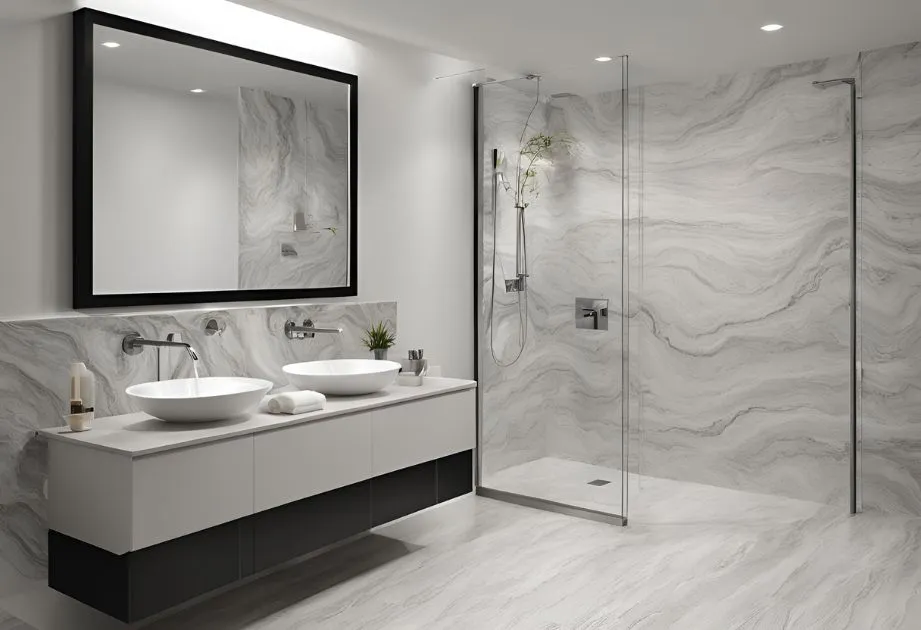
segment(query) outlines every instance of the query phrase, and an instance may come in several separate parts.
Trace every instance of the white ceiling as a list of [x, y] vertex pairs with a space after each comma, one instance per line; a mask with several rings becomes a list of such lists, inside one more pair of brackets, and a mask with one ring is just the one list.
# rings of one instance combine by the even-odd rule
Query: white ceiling
[[[231, 0], [287, 16], [300, 15], [304, 22], [323, 28], [326, 23], [390, 38], [485, 66], [504, 77], [503, 71], [541, 73], [552, 79], [569, 78], [581, 86], [611, 78], [614, 68], [602, 69], [591, 60], [598, 55], [631, 55], [631, 84], [699, 78], [720, 73], [807, 60], [921, 40], [921, 0], [554, 0], [288, 0]], [[41, 18], [74, 10], [75, 0], [0, 0], [0, 22]], [[763, 33], [758, 27], [771, 21], [786, 25], [778, 33]]]
[[[705, 76], [734, 71], [807, 60], [921, 40], [921, 0], [553, 0], [271, 0], [279, 5], [347, 26], [496, 68], [571, 77], [581, 83], [597, 75], [592, 59], [602, 55], [630, 54], [632, 83], [648, 83]], [[777, 33], [761, 32], [760, 25], [777, 22], [786, 26]]]
[[76, 0], [0, 0], [0, 26], [7, 22], [29, 21], [48, 18], [75, 10], [76, 6]]
[[[254, 88], [293, 98], [303, 98], [315, 104], [344, 109], [348, 108], [349, 87], [345, 84], [209, 51], [102, 26], [95, 25], [94, 70], [96, 78], [131, 85], [186, 94], [190, 98], [204, 98], [188, 91], [194, 88], [206, 89], [207, 98], [221, 98], [236, 101], [239, 87]], [[107, 48], [100, 45], [109, 40], [120, 44], [119, 48]]]

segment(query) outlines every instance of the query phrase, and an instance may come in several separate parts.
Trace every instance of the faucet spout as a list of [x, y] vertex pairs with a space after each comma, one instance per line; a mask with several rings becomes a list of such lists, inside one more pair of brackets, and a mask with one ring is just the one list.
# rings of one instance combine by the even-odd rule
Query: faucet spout
[[143, 338], [139, 333], [130, 333], [123, 338], [122, 345], [123, 352], [130, 355], [135, 355], [140, 353], [145, 346], [162, 347], [175, 347], [185, 349], [193, 361], [199, 361], [199, 356], [190, 344], [183, 342], [170, 339], [164, 340], [152, 340]]
[[344, 330], [340, 327], [327, 328], [315, 327], [311, 318], [304, 321], [302, 326], [298, 326], [295, 321], [291, 320], [287, 321], [284, 328], [284, 333], [288, 339], [295, 339], [314, 338], [316, 334], [341, 334]]

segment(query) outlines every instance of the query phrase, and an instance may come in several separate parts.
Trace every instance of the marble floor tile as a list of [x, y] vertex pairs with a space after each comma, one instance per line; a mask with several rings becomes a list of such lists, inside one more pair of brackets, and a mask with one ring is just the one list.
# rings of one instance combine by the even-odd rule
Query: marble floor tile
[[[435, 629], [664, 629], [864, 630], [915, 629], [921, 608], [921, 520], [872, 512], [852, 518], [827, 505], [671, 481], [635, 480], [637, 499], [630, 526], [623, 528], [468, 496], [375, 530], [372, 534], [146, 625], [154, 630]], [[120, 629], [117, 624], [95, 625], [86, 608], [46, 590], [15, 602], [0, 601], [0, 605], [39, 630]], [[65, 623], [68, 608], [73, 610], [73, 623]]]
[[[822, 504], [752, 494], [737, 510], [752, 517], [743, 521], [724, 518], [744, 492], [692, 488], [686, 494], [673, 495], [643, 516], [642, 505], [631, 527], [621, 528], [471, 497], [379, 529], [369, 537], [153, 624], [154, 628], [188, 628], [221, 630], [319, 628], [464, 628], [632, 628], [888, 629], [917, 627], [913, 617], [921, 608], [921, 520], [871, 514], [852, 518]], [[723, 513], [707, 520], [713, 506], [700, 499], [708, 493], [725, 493]]]
[[33, 627], [7, 613], [0, 611], [0, 630], [35, 630]]
[[[824, 503], [756, 493], [692, 482], [630, 474], [627, 493], [629, 523], [675, 523], [688, 524], [699, 522], [739, 523], [768, 518], [777, 521], [809, 517], [825, 507]], [[484, 478], [485, 487], [546, 499], [579, 507], [616, 514], [622, 514], [622, 470], [552, 457], [545, 457], [508, 468]], [[596, 487], [587, 482], [602, 479], [612, 483]]]
[[0, 611], [8, 615], [12, 625], [14, 619], [23, 626], [11, 625], [9, 629], [4, 624], [0, 615], [0, 630], [123, 630], [129, 626], [60, 593], [48, 587], [43, 580], [36, 580], [30, 589], [0, 599]]

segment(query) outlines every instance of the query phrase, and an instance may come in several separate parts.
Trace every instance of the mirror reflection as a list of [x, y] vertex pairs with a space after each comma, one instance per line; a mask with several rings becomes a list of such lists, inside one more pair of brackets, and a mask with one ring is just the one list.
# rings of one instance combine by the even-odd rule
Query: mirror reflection
[[96, 24], [94, 28], [93, 131], [93, 291], [95, 295], [227, 291], [246, 289], [310, 289], [349, 286], [350, 262], [349, 84]]

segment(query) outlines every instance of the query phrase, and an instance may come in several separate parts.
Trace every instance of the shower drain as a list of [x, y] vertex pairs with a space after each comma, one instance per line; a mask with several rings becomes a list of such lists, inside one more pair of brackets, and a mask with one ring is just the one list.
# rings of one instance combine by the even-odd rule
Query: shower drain
[[597, 486], [602, 486], [607, 485], [611, 483], [612, 482], [607, 480], [601, 479], [596, 479], [588, 482], [587, 481], [588, 485]]

